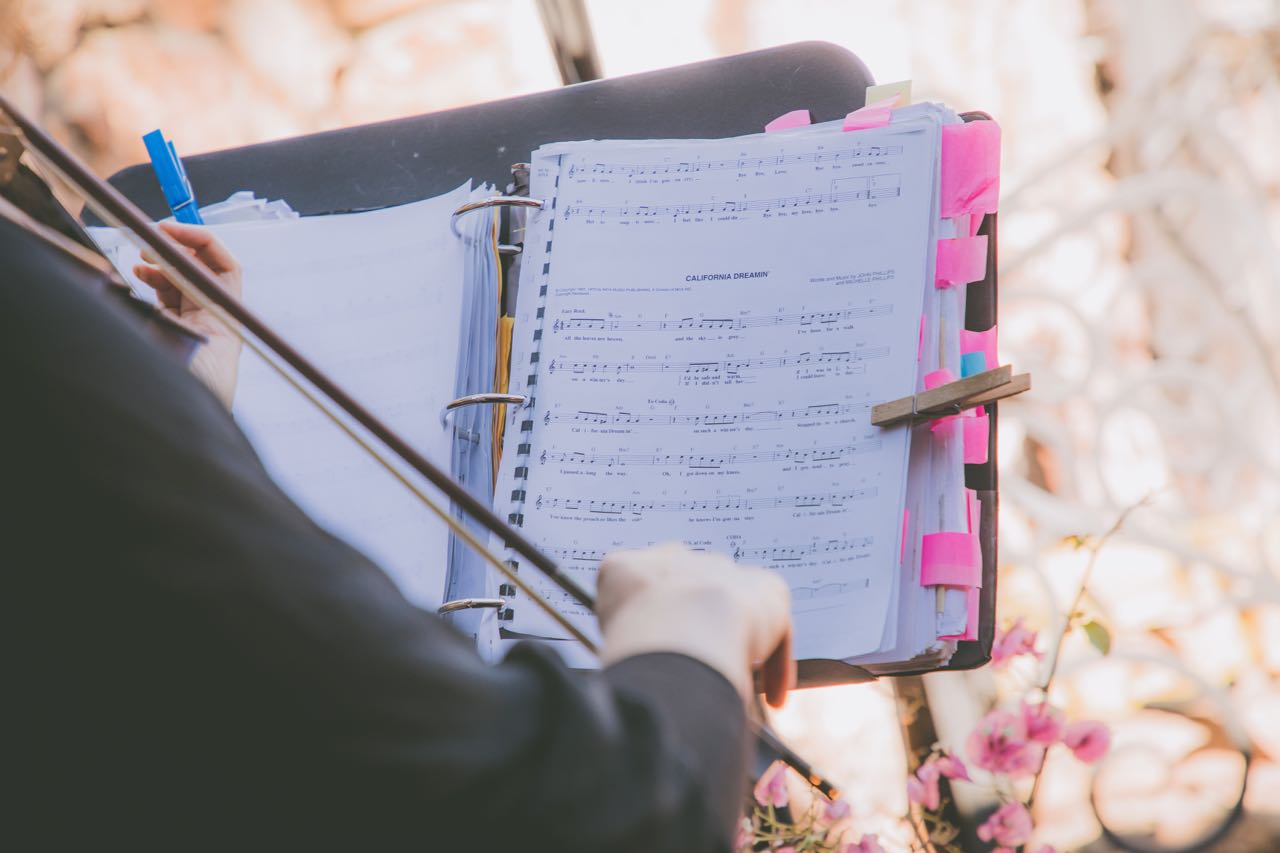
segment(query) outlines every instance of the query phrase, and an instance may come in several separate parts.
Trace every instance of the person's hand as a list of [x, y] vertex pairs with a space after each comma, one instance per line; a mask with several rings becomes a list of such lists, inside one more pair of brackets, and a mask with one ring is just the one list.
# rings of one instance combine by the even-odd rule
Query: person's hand
[[791, 653], [790, 590], [778, 574], [765, 569], [739, 565], [724, 555], [693, 551], [681, 545], [665, 545], [641, 550], [620, 551], [605, 556], [598, 577], [597, 613], [604, 637], [602, 660], [607, 664], [633, 655], [651, 652], [678, 652], [697, 658], [725, 675], [747, 699], [752, 691], [752, 672], [758, 668], [768, 704], [779, 708], [795, 684], [795, 665]]
[[[207, 343], [200, 347], [192, 360], [191, 371], [199, 378], [230, 408], [234, 397], [241, 343], [235, 335], [207, 311], [182, 295], [158, 265], [157, 260], [148, 250], [141, 256], [146, 263], [136, 265], [132, 271], [143, 282], [155, 290], [160, 304], [166, 312], [207, 338]], [[237, 261], [220, 241], [206, 228], [174, 222], [163, 222], [157, 227], [183, 247], [191, 256], [205, 265], [218, 279], [223, 289], [238, 299], [242, 291], [241, 269]]]

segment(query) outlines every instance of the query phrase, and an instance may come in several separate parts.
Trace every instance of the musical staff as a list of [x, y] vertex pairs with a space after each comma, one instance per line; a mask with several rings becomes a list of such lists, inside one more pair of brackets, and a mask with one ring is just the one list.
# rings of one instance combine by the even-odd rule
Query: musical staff
[[864, 578], [858, 583], [836, 582], [829, 583], [819, 586], [803, 586], [791, 587], [791, 595], [793, 602], [806, 601], [837, 596], [847, 593], [850, 589], [855, 587], [863, 589], [868, 588], [870, 583], [868, 578]]
[[639, 514], [646, 512], [693, 512], [738, 511], [746, 509], [779, 508], [814, 508], [827, 506], [838, 507], [848, 502], [873, 498], [879, 491], [874, 487], [840, 492], [767, 498], [745, 498], [738, 496], [723, 496], [700, 500], [668, 501], [640, 500], [601, 500], [574, 498], [547, 498], [541, 495], [535, 501], [536, 509], [557, 509], [608, 515]]
[[724, 373], [735, 374], [744, 370], [776, 368], [814, 364], [858, 363], [869, 360], [888, 357], [889, 347], [883, 346], [850, 351], [813, 353], [807, 352], [792, 356], [772, 357], [703, 362], [645, 361], [627, 362], [573, 361], [553, 359], [548, 366], [549, 373], [564, 371], [576, 374], [647, 372], [698, 374]]
[[638, 415], [627, 412], [606, 413], [582, 410], [566, 413], [550, 410], [543, 415], [543, 424], [549, 424], [553, 422], [619, 426], [720, 426], [769, 423], [787, 420], [809, 420], [867, 413], [872, 405], [865, 403], [837, 404], [814, 404], [801, 408], [778, 411], [752, 411], [711, 413], [680, 415]]
[[[731, 553], [735, 560], [760, 562], [766, 565], [801, 561], [818, 555], [839, 553], [870, 548], [875, 538], [867, 536], [813, 541], [805, 544], [760, 546], [740, 545]], [[584, 562], [598, 564], [608, 552], [602, 550], [585, 548], [551, 549], [551, 553], [566, 562]], [[707, 550], [696, 548], [692, 550]]]
[[756, 547], [740, 546], [733, 552], [734, 560], [760, 561], [768, 565], [798, 561], [821, 554], [837, 553], [868, 548], [873, 542], [873, 537], [857, 537], [812, 542], [804, 545], [789, 545]]
[[758, 327], [794, 325], [802, 326], [835, 324], [849, 319], [891, 315], [893, 305], [877, 305], [835, 311], [788, 314], [747, 316], [732, 318], [687, 317], [674, 320], [656, 320], [585, 318], [581, 317], [559, 318], [552, 324], [555, 332], [584, 330], [613, 331], [738, 330]]
[[902, 153], [902, 145], [861, 145], [857, 147], [835, 151], [822, 151], [811, 153], [783, 154], [778, 156], [729, 159], [702, 162], [696, 161], [656, 164], [598, 163], [587, 165], [570, 165], [569, 178], [584, 174], [593, 176], [606, 175], [623, 175], [629, 177], [687, 174], [712, 171], [760, 169], [770, 167], [776, 168], [804, 163], [820, 164], [835, 164], [869, 158], [898, 155]]
[[899, 197], [902, 189], [896, 182], [898, 175], [884, 174], [858, 180], [865, 185], [856, 189], [752, 200], [710, 201], [665, 205], [630, 204], [619, 206], [594, 206], [578, 204], [567, 205], [564, 209], [564, 218], [568, 220], [574, 217], [652, 217], [782, 210], [830, 205], [844, 202]]
[[845, 445], [814, 448], [715, 454], [590, 454], [579, 452], [543, 451], [540, 456], [540, 463], [557, 462], [575, 465], [602, 465], [606, 466], [651, 465], [658, 466], [669, 465], [693, 468], [722, 468], [726, 466], [780, 461], [802, 463], [832, 461], [880, 449], [882, 442], [879, 438]]

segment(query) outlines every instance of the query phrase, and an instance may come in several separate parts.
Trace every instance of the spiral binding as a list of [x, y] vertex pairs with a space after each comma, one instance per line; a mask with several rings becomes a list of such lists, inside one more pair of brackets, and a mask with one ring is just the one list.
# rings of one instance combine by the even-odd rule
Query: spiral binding
[[[525, 387], [524, 413], [520, 419], [519, 428], [521, 436], [516, 449], [517, 462], [514, 469], [512, 490], [513, 512], [509, 513], [507, 520], [513, 527], [522, 528], [524, 522], [523, 505], [526, 500], [532, 448], [529, 438], [534, 429], [532, 410], [535, 404], [540, 358], [540, 342], [543, 338], [545, 321], [545, 304], [540, 304], [536, 311], [534, 327], [530, 332], [534, 346], [530, 352]], [[537, 278], [539, 290], [538, 295], [545, 300], [548, 290], [553, 244], [553, 232], [549, 232]], [[529, 164], [519, 163], [512, 166], [512, 173], [518, 187], [527, 187]], [[556, 210], [557, 202], [554, 191], [550, 202], [529, 199], [520, 207]], [[514, 616], [514, 608], [509, 605], [499, 611], [499, 621], [510, 621]], [[499, 595], [515, 594], [515, 587], [504, 583], [499, 589]], [[514, 573], [520, 568], [517, 560], [508, 560], [507, 564]], [[554, 186], [558, 189], [559, 179], [557, 175]], [[507, 196], [503, 198], [523, 198], [519, 196]], [[513, 371], [518, 367], [512, 364]]]

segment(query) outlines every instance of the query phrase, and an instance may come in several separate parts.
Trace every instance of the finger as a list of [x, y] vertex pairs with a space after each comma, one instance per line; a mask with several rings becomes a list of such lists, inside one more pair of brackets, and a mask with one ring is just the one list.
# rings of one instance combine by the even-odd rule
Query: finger
[[173, 222], [164, 222], [159, 224], [159, 228], [178, 242], [192, 250], [197, 258], [207, 265], [214, 273], [232, 272], [238, 268], [235, 258], [217, 238], [207, 228]]
[[796, 682], [796, 664], [792, 657], [792, 641], [791, 634], [789, 630], [763, 665], [763, 678], [766, 701], [772, 708], [781, 708], [784, 704], [789, 690], [794, 689]]
[[155, 267], [139, 264], [133, 267], [133, 272], [136, 277], [155, 291], [159, 300], [163, 307], [176, 310], [181, 306], [181, 294], [162, 271]]

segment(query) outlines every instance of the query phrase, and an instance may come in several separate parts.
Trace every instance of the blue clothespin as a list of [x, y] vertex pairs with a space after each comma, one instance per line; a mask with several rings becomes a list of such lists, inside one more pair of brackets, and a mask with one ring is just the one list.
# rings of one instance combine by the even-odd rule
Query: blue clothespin
[[158, 128], [142, 137], [158, 180], [167, 203], [175, 218], [182, 223], [203, 225], [194, 193], [182, 163], [175, 150], [172, 142], [165, 140], [161, 132]]

